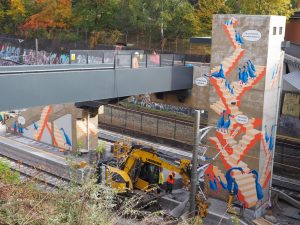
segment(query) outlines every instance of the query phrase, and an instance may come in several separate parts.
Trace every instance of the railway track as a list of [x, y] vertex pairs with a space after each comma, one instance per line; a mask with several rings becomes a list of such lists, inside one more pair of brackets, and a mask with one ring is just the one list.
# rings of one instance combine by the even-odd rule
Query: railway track
[[40, 188], [47, 191], [50, 191], [68, 186], [70, 182], [70, 180], [63, 178], [60, 177], [54, 174], [50, 173], [46, 171], [41, 168], [32, 166], [22, 162], [15, 159], [10, 158], [1, 154], [0, 155], [0, 160], [9, 164], [10, 168], [14, 171], [18, 172], [19, 173], [22, 180], [28, 179], [32, 179], [38, 183]]
[[[176, 123], [180, 123], [187, 126], [193, 127], [194, 122], [190, 120], [181, 118], [173, 118], [172, 116], [160, 115], [159, 115], [155, 112], [151, 112], [151, 109], [146, 108], [144, 109], [138, 109], [140, 110], [130, 108], [125, 106], [112, 104], [108, 104], [108, 107], [134, 113], [136, 113], [151, 117], [158, 119], [169, 121], [173, 121], [172, 122], [176, 121]], [[277, 134], [276, 137], [276, 141], [280, 143], [293, 143], [294, 145], [296, 144], [299, 148], [300, 146], [300, 139], [298, 138], [294, 138], [283, 135]], [[202, 119], [201, 127], [207, 126], [207, 121], [205, 121]]]
[[[133, 113], [136, 113], [151, 117], [159, 119], [173, 122], [175, 121], [178, 123], [180, 123], [187, 126], [193, 126], [193, 121], [187, 119], [179, 118], [174, 118], [174, 114], [173, 116], [159, 115], [157, 113], [153, 112], [147, 108], [144, 109], [146, 110], [140, 109], [132, 109], [132, 108], [120, 105], [108, 104], [108, 107], [110, 107], [114, 109], [117, 109]], [[206, 124], [203, 123], [203, 125], [201, 122], [201, 126]]]

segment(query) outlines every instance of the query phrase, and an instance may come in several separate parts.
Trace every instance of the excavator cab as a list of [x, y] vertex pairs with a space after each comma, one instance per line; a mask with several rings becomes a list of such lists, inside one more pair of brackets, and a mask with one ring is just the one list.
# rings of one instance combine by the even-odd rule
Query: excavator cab
[[139, 176], [136, 183], [136, 187], [141, 190], [145, 190], [147, 192], [151, 191], [157, 188], [157, 186], [159, 182], [159, 167], [156, 165], [145, 162], [141, 166]]

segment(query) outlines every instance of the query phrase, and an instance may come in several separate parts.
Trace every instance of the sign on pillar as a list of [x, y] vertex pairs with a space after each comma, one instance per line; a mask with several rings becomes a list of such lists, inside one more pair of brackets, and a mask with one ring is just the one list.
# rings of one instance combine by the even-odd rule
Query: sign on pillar
[[281, 50], [281, 44], [284, 39], [285, 24], [286, 18], [281, 16], [254, 16], [232, 15], [214, 15], [213, 20], [211, 68], [210, 83], [210, 107], [208, 123], [216, 125], [216, 130], [210, 133], [209, 139], [211, 147], [209, 153], [211, 157], [220, 152], [218, 159], [207, 168], [206, 172], [211, 194], [222, 199], [227, 199], [230, 193], [236, 197], [247, 208], [253, 209], [256, 216], [260, 216], [269, 203], [271, 181], [273, 169], [273, 154], [274, 156], [278, 112], [279, 108], [280, 90], [282, 78], [282, 70], [284, 54]]

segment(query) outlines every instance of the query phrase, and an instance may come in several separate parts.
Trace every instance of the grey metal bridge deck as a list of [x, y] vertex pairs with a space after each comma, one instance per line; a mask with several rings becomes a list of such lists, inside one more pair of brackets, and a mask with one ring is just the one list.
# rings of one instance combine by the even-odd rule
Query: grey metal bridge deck
[[30, 66], [14, 66], [0, 67], [0, 94], [1, 98], [0, 105], [0, 111], [5, 111], [15, 109], [25, 108], [43, 105], [90, 101], [104, 99], [116, 98], [148, 93], [164, 92], [191, 89], [193, 84], [193, 68], [185, 65], [183, 61], [174, 58], [166, 59], [162, 62], [163, 57], [160, 57], [160, 61], [159, 65], [150, 65], [147, 61], [147, 55], [145, 63], [141, 63], [139, 68], [132, 69], [132, 65], [123, 65], [115, 58], [113, 63], [90, 64], [74, 65], [52, 65]]

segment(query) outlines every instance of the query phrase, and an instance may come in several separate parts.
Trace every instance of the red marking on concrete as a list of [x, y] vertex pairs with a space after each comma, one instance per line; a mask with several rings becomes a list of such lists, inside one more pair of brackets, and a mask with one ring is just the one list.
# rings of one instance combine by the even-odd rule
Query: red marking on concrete
[[213, 166], [214, 165], [210, 164], [205, 171], [205, 175], [209, 177], [209, 179], [213, 181], [214, 175], [213, 170]]
[[269, 171], [267, 176], [262, 186], [263, 190], [264, 189], [266, 188], [268, 183], [269, 183], [271, 176], [271, 171]]
[[231, 111], [227, 104], [226, 99], [225, 99], [220, 87], [219, 86], [217, 82], [217, 79], [212, 77], [213, 78], [210, 78], [211, 83], [213, 84], [217, 93], [221, 99], [226, 109], [226, 113], [231, 113]]
[[228, 71], [225, 71], [225, 76], [227, 76], [231, 73], [233, 68], [237, 65], [241, 58], [243, 57], [244, 53], [245, 50], [243, 49], [235, 59], [232, 63], [230, 67], [226, 70]]
[[49, 117], [52, 110], [52, 107], [50, 106], [48, 106], [48, 111], [47, 109], [46, 115], [44, 119], [40, 133], [38, 135], [37, 140], [40, 141], [43, 134], [45, 128], [48, 122]]
[[254, 136], [254, 137], [244, 149], [238, 161], [239, 163], [247, 153], [252, 149], [255, 144], [261, 140], [261, 133], [259, 133]]
[[224, 137], [224, 134], [218, 131], [216, 131], [216, 135], [220, 142], [223, 147], [229, 155], [233, 153], [233, 151], [232, 146], [229, 145], [227, 141]]
[[231, 37], [230, 31], [228, 29], [227, 25], [223, 24], [223, 28], [225, 32], [229, 38], [230, 41], [234, 48], [235, 50], [237, 48], [237, 44], [236, 46], [235, 42]]
[[[47, 122], [46, 126], [48, 130], [50, 133], [51, 135], [52, 133], [52, 129], [53, 128], [49, 127], [48, 122]], [[57, 146], [57, 142], [55, 138], [55, 136], [53, 136], [53, 143], [56, 147]]]
[[[246, 127], [242, 124], [240, 124], [236, 122], [233, 126], [233, 130], [232, 132], [239, 127], [240, 127], [240, 129], [236, 135], [235, 136], [241, 135], [242, 133], [246, 133]], [[260, 118], [254, 118], [254, 121], [250, 123], [253, 125], [253, 128], [259, 128], [257, 127], [261, 126], [262, 122], [262, 119]]]
[[224, 166], [226, 170], [230, 169], [231, 167], [231, 166], [224, 157], [224, 156], [218, 146], [217, 142], [213, 140], [210, 138], [209, 138], [212, 144], [214, 144], [216, 148], [220, 153], [221, 158]]

